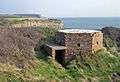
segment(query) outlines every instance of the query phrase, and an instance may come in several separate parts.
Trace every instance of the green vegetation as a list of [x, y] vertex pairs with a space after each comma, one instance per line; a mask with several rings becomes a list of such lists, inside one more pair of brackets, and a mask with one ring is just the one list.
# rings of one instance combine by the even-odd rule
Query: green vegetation
[[57, 24], [61, 23], [61, 20], [57, 19], [49, 19], [50, 22], [59, 23]]
[[5, 18], [22, 18], [22, 16], [5, 16]]
[[0, 18], [0, 26], [8, 27], [9, 26], [14, 23], [18, 23], [23, 22], [22, 19], [23, 18]]
[[103, 49], [100, 50], [96, 52], [94, 56], [91, 56], [89, 57], [84, 54], [76, 54], [76, 55], [75, 59], [70, 62], [66, 67], [62, 67], [57, 61], [53, 60], [52, 59], [42, 48], [42, 44], [46, 43], [44, 42], [49, 42], [54, 41], [54, 36], [56, 31], [57, 31], [56, 29], [44, 28], [36, 28], [37, 30], [42, 31], [43, 35], [42, 37], [42, 41], [38, 43], [38, 44], [35, 49], [35, 59], [29, 61], [29, 65], [27, 67], [20, 69], [17, 68], [13, 66], [5, 65], [1, 64], [0, 67], [0, 80], [4, 82], [10, 81], [8, 82], [14, 82], [19, 81], [17, 82], [26, 81], [37, 82], [35, 81], [42, 82], [50, 82], [54, 81], [59, 82], [70, 82], [80, 82], [84, 81], [95, 82], [109, 82], [111, 81], [110, 77], [112, 73], [116, 72], [120, 72], [120, 55], [117, 51], [115, 52], [111, 52], [113, 51], [108, 52], [112, 47], [116, 47], [117, 46], [113, 43], [112, 45], [109, 41], [111, 41], [112, 40], [107, 40], [103, 43], [106, 45], [107, 45], [107, 50]]

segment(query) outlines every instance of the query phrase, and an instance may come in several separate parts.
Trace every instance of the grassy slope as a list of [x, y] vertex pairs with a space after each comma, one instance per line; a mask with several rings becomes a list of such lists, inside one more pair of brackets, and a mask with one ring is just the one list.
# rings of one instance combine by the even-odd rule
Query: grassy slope
[[[91, 57], [86, 57], [82, 55], [84, 54], [78, 55], [76, 55], [76, 59], [70, 62], [70, 64], [64, 68], [59, 64], [55, 61], [50, 58], [45, 52], [40, 49], [41, 44], [37, 46], [35, 50], [36, 54], [36, 60], [30, 62], [28, 68], [20, 69], [16, 69], [13, 65], [13, 67], [8, 65], [8, 66], [1, 64], [0, 67], [1, 68], [0, 75], [0, 80], [6, 81], [8, 80], [9, 81], [13, 82], [14, 81], [23, 81], [27, 80], [35, 82], [35, 81], [48, 82], [56, 80], [57, 82], [61, 81], [65, 81], [68, 80], [72, 82], [79, 82], [84, 80], [92, 81], [92, 80], [104, 82], [110, 82], [110, 75], [114, 72], [120, 72], [120, 57], [119, 53], [113, 53], [108, 52], [105, 50], [98, 50], [100, 51], [96, 52], [96, 56], [89, 58]], [[56, 30], [52, 29], [39, 29], [37, 30], [42, 30], [44, 35], [43, 38], [43, 43], [47, 41], [51, 41], [51, 39], [55, 39], [53, 37]], [[107, 41], [106, 44], [108, 44]], [[6, 79], [7, 77], [7, 80]]]

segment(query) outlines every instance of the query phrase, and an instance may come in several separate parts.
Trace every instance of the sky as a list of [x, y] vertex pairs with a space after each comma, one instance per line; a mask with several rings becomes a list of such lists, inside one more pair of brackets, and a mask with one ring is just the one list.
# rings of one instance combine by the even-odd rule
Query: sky
[[0, 13], [11, 14], [24, 13], [28, 14], [29, 13], [36, 14], [40, 14], [45, 17], [120, 17], [120, 0], [0, 0]]

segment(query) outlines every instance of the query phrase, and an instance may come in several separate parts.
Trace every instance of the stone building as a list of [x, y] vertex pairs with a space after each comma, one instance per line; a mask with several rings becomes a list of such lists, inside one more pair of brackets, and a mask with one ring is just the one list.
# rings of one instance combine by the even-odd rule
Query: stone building
[[[48, 48], [52, 50], [51, 51], [49, 54], [51, 54], [54, 59], [56, 58], [56, 55], [60, 57], [59, 58], [60, 60], [58, 61], [62, 61], [62, 62], [67, 60], [71, 60], [75, 54], [83, 53], [87, 55], [92, 54], [94, 54], [94, 52], [102, 48], [103, 46], [103, 33], [101, 31], [93, 30], [88, 30], [72, 29], [66, 29], [64, 30], [59, 30], [56, 34], [56, 39], [57, 48], [56, 48], [55, 49], [55, 45], [51, 46], [47, 45]], [[59, 51], [58, 49], [57, 49], [59, 46]], [[62, 45], [62, 48], [60, 48], [61, 47]]]

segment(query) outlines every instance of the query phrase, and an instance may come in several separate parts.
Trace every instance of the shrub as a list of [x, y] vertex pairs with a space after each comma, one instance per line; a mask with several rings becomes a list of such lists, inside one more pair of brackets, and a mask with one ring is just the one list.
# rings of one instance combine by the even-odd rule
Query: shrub
[[34, 49], [36, 45], [41, 38], [41, 33], [36, 30], [34, 29], [36, 28], [0, 28], [0, 61], [1, 63], [5, 63], [9, 62], [10, 64], [14, 64], [18, 67], [24, 67], [24, 63], [25, 63], [27, 59], [32, 59], [34, 58], [33, 53], [34, 55]]

